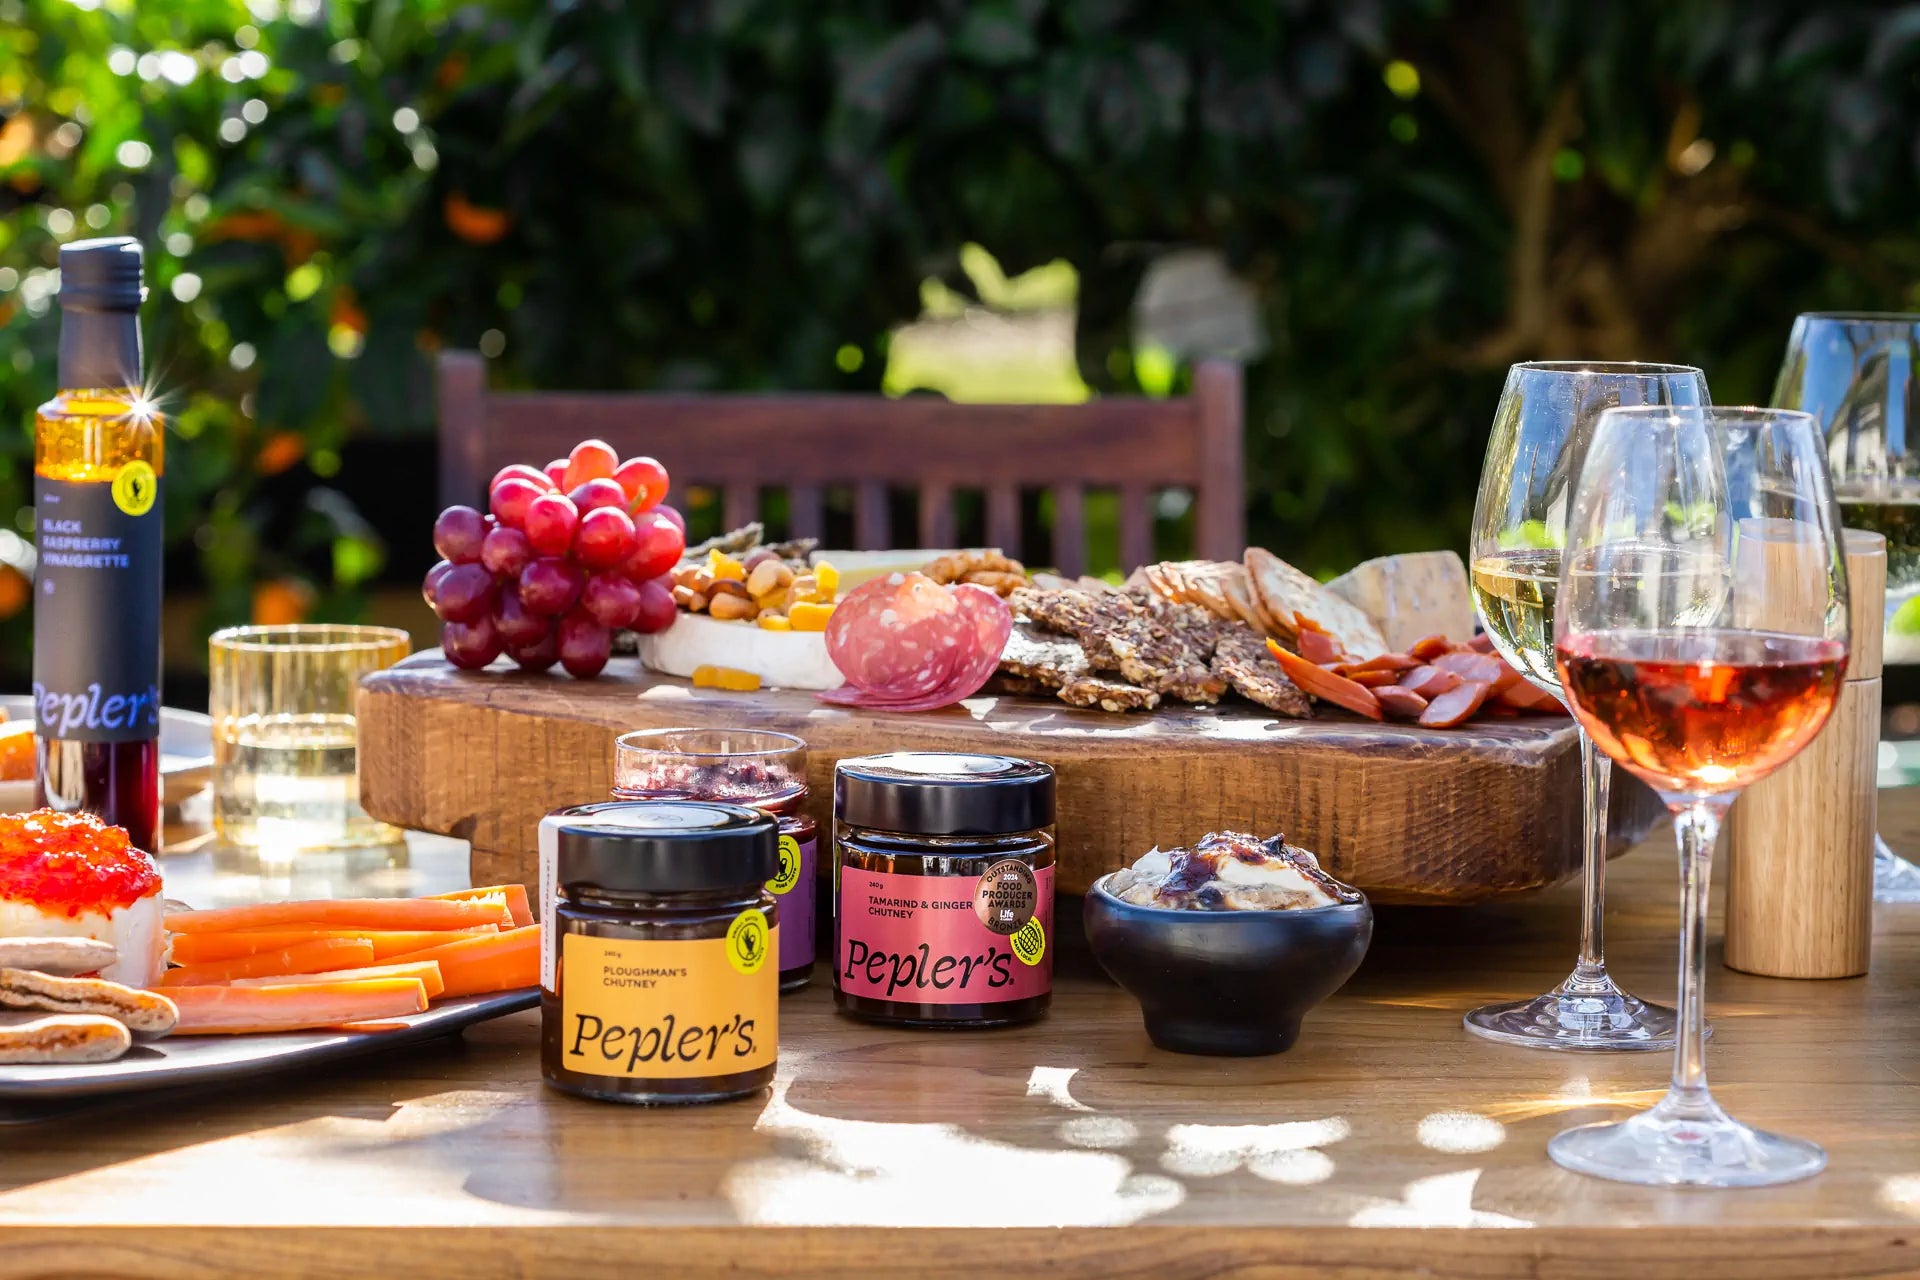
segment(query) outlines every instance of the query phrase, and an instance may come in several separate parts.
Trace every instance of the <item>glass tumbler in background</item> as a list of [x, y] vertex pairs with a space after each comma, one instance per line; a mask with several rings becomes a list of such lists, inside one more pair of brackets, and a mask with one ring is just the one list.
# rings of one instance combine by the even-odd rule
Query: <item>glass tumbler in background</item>
[[389, 843], [400, 838], [398, 830], [370, 818], [359, 805], [354, 698], [360, 677], [393, 665], [410, 653], [410, 635], [399, 629], [359, 625], [299, 624], [224, 629], [210, 639], [210, 706], [214, 744], [214, 824], [217, 835], [230, 844], [288, 854], [302, 850]]

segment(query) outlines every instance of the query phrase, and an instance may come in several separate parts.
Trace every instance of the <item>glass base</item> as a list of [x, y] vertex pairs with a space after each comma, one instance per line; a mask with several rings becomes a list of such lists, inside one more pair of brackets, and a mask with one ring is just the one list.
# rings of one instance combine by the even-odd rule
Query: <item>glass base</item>
[[1877, 835], [1874, 872], [1874, 901], [1882, 903], [1920, 903], [1920, 867], [1894, 853]]
[[1654, 1108], [1622, 1122], [1594, 1124], [1566, 1130], [1551, 1140], [1547, 1150], [1556, 1163], [1573, 1171], [1614, 1181], [1657, 1186], [1749, 1187], [1779, 1184], [1812, 1176], [1826, 1167], [1826, 1153], [1815, 1143], [1750, 1128], [1731, 1118], [1703, 1090], [1694, 1100], [1680, 1101], [1681, 1095], [1670, 1093]]
[[1581, 1052], [1672, 1050], [1677, 1016], [1672, 1008], [1648, 1003], [1620, 990], [1604, 972], [1592, 979], [1574, 975], [1550, 993], [1529, 1000], [1483, 1006], [1468, 1013], [1463, 1020], [1467, 1030], [1483, 1038], [1524, 1047]]

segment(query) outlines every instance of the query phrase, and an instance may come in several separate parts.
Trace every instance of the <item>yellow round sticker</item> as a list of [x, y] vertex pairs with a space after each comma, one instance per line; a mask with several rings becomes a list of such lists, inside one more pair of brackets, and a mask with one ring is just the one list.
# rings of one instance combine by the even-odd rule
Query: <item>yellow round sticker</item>
[[117, 507], [129, 516], [142, 516], [152, 509], [157, 495], [157, 477], [151, 465], [141, 459], [125, 463], [115, 474], [111, 487], [111, 495]]
[[758, 910], [748, 909], [739, 914], [729, 927], [725, 939], [728, 958], [733, 967], [743, 974], [754, 974], [764, 965], [769, 948], [769, 929], [765, 915]]
[[786, 894], [799, 882], [802, 872], [801, 850], [798, 841], [792, 836], [783, 834], [779, 838], [779, 869], [775, 877], [766, 883], [766, 888], [776, 894]]
[[1024, 964], [1030, 966], [1036, 966], [1044, 956], [1046, 947], [1045, 932], [1038, 918], [1031, 919], [1011, 936], [1009, 941], [1014, 956]]

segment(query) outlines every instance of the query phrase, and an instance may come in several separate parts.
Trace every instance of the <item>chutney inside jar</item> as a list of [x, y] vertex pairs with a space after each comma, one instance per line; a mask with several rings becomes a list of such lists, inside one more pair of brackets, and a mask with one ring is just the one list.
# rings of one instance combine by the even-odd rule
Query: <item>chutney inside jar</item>
[[804, 809], [810, 793], [806, 784], [807, 746], [801, 738], [780, 732], [726, 728], [670, 728], [630, 732], [617, 738], [612, 794], [623, 800], [658, 799], [708, 800], [754, 807], [773, 815], [779, 823], [779, 869], [765, 887], [781, 900], [783, 921], [780, 978], [782, 992], [796, 991], [810, 981], [816, 946], [817, 823]]
[[768, 814], [740, 806], [687, 801], [582, 806], [552, 814], [557, 895], [546, 933], [542, 981], [542, 1076], [551, 1087], [591, 1098], [641, 1104], [709, 1102], [750, 1095], [770, 1085], [777, 1065], [779, 905], [763, 884], [778, 865], [776, 821]]
[[1054, 778], [1049, 765], [1007, 757], [935, 753], [896, 753], [842, 760], [836, 768], [834, 893], [836, 1005], [862, 1018], [913, 1026], [979, 1027], [1030, 1021], [1043, 1015], [1050, 1003], [1053, 942]]

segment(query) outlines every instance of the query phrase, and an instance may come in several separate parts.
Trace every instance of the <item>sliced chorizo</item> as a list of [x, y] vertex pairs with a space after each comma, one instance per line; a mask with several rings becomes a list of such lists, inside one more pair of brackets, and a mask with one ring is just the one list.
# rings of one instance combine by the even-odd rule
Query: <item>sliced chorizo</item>
[[1458, 687], [1430, 700], [1429, 705], [1419, 718], [1421, 726], [1435, 728], [1450, 728], [1461, 724], [1479, 710], [1490, 694], [1491, 682], [1467, 680]]
[[1417, 719], [1427, 708], [1428, 700], [1416, 692], [1397, 685], [1374, 687], [1373, 694], [1387, 715], [1396, 719]]

